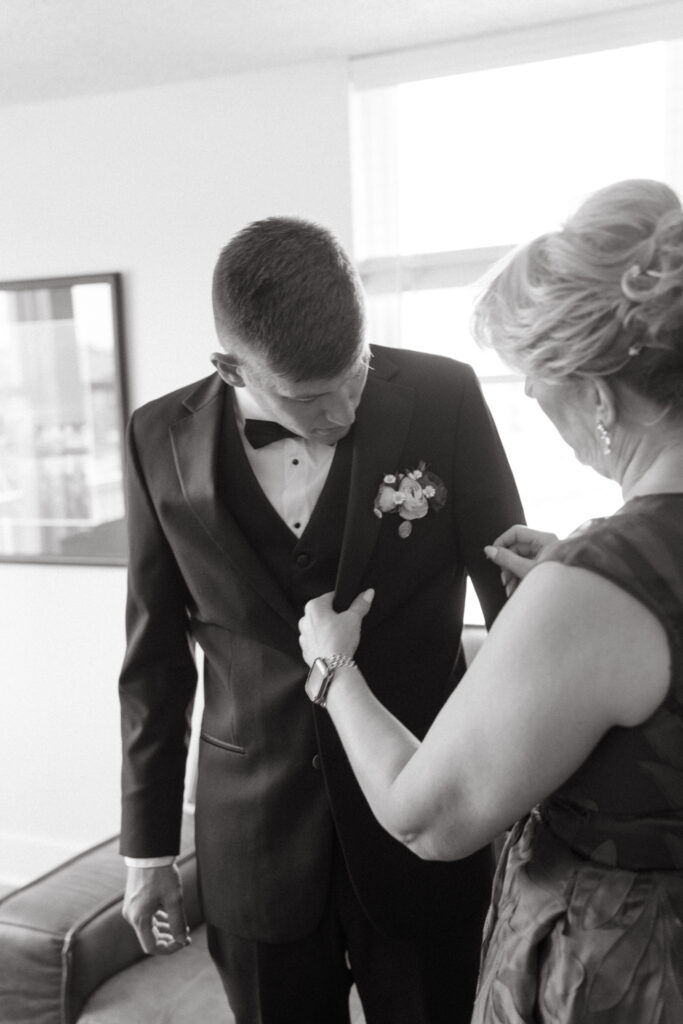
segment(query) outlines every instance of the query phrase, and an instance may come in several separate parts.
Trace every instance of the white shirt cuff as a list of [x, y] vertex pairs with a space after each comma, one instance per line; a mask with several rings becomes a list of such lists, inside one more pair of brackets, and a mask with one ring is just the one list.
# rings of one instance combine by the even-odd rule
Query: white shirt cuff
[[164, 856], [144, 858], [124, 857], [126, 866], [148, 868], [172, 865], [175, 860], [175, 856]]

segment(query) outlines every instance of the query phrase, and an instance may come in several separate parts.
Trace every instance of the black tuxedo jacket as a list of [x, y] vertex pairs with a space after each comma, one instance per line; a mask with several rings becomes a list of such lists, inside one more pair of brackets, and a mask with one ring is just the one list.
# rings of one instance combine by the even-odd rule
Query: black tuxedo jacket
[[[196, 682], [194, 644], [204, 649], [205, 708], [201, 733], [196, 812], [197, 848], [205, 913], [209, 922], [243, 936], [273, 942], [297, 938], [314, 929], [327, 897], [334, 832], [338, 835], [355, 889], [369, 916], [388, 934], [438, 937], [480, 925], [489, 894], [491, 856], [488, 848], [456, 864], [424, 863], [385, 833], [374, 820], [326, 713], [310, 705], [303, 688], [306, 671], [298, 645], [297, 612], [216, 494], [217, 457], [227, 386], [215, 375], [150, 403], [133, 414], [128, 430], [127, 489], [130, 556], [127, 619], [128, 648], [120, 679], [123, 740], [123, 815], [121, 853], [137, 857], [171, 854], [178, 849], [188, 728]], [[462, 673], [461, 632], [466, 574], [471, 575], [489, 623], [505, 600], [497, 573], [481, 549], [524, 514], [503, 450], [471, 368], [449, 359], [378, 347], [357, 414], [343, 541], [336, 582], [336, 606], [342, 610], [363, 588], [374, 586], [376, 593], [356, 658], [378, 698], [419, 737], [423, 735]], [[375, 517], [372, 503], [384, 474], [417, 467], [421, 460], [445, 482], [446, 506], [415, 522], [407, 540], [398, 535], [399, 516]], [[221, 470], [229, 486], [241, 486], [228, 465]]]

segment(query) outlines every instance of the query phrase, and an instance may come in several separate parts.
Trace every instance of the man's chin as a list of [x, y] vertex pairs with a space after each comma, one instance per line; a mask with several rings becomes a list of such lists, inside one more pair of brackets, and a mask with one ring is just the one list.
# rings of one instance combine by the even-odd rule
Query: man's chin
[[351, 425], [343, 427], [340, 426], [328, 428], [313, 429], [307, 436], [308, 440], [324, 444], [331, 445], [335, 444], [349, 433]]
[[324, 444], [331, 445], [335, 444], [348, 434], [351, 428], [350, 425], [346, 427], [341, 427], [319, 430], [313, 432], [310, 439]]

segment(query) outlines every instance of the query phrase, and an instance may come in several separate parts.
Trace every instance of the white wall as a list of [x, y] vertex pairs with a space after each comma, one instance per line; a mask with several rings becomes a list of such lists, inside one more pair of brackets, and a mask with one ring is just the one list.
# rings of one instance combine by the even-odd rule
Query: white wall
[[[351, 233], [346, 64], [331, 62], [112, 95], [0, 109], [0, 276], [1, 280], [114, 271], [123, 272], [131, 407], [209, 373], [208, 355], [215, 347], [209, 301], [210, 275], [218, 250], [236, 230], [255, 218], [275, 214], [297, 214], [325, 223], [349, 246]], [[125, 570], [118, 568], [19, 565], [0, 564], [1, 681], [0, 686], [0, 881], [19, 882], [118, 829], [118, 718], [116, 679], [124, 648]]]

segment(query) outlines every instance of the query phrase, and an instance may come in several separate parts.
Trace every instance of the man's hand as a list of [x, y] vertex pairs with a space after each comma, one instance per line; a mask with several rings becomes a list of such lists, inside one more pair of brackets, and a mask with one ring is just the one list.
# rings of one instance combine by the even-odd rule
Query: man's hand
[[484, 548], [485, 555], [501, 569], [501, 581], [509, 598], [521, 580], [532, 568], [539, 554], [550, 544], [558, 540], [557, 536], [552, 533], [535, 530], [523, 525], [515, 525], [496, 538], [491, 545]]
[[191, 941], [184, 910], [181, 878], [177, 866], [172, 864], [158, 867], [128, 867], [123, 910], [123, 917], [134, 929], [144, 952], [148, 954], [170, 954], [185, 946]]

